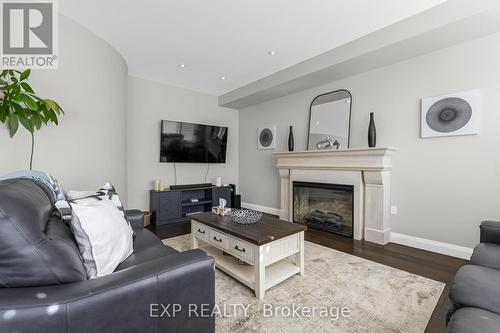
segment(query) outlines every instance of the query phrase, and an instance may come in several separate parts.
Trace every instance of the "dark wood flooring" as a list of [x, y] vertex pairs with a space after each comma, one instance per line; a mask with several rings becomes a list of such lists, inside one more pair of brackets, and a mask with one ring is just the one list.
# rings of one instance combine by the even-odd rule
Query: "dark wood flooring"
[[[391, 243], [384, 246], [368, 242], [355, 240], [323, 231], [314, 229], [308, 229], [305, 234], [305, 239], [312, 242], [337, 250], [415, 274], [446, 283], [446, 288], [441, 296], [429, 322], [426, 329], [426, 333], [438, 333], [445, 332], [445, 317], [448, 305], [448, 293], [452, 279], [459, 268], [467, 263], [467, 261], [460, 259], [413, 248], [397, 244]], [[147, 227], [151, 231], [155, 232], [157, 236], [163, 239], [190, 233], [190, 222], [155, 227], [153, 224]]]

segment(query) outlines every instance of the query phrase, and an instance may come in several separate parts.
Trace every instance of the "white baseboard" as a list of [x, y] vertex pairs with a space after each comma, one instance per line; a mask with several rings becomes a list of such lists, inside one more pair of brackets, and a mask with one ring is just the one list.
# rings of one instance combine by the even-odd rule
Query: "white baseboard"
[[465, 247], [447, 243], [421, 238], [416, 237], [408, 235], [391, 232], [390, 237], [391, 242], [407, 246], [429, 251], [438, 253], [463, 259], [469, 260], [472, 254], [473, 249]]
[[242, 202], [241, 205], [244, 208], [255, 210], [274, 215], [280, 215], [280, 209], [269, 207], [259, 205], [248, 203]]
[[[424, 250], [442, 254], [467, 260], [469, 260], [472, 254], [473, 249], [465, 247], [447, 243], [426, 239], [408, 235], [390, 232], [390, 242]], [[274, 215], [280, 215], [280, 209], [242, 202], [241, 205], [244, 208], [255, 210]]]
[[365, 228], [364, 231], [364, 239], [370, 242], [372, 242], [383, 245], [387, 244], [390, 240], [390, 230], [391, 229], [387, 228], [382, 231], [371, 228]]

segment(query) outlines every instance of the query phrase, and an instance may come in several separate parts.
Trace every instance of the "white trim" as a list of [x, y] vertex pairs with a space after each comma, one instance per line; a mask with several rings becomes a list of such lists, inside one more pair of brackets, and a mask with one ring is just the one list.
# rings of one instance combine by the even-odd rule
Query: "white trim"
[[450, 256], [457, 257], [462, 259], [469, 260], [474, 249], [465, 247], [447, 243], [426, 239], [398, 233], [391, 232], [390, 237], [391, 242], [412, 247], [420, 249], [438, 253]]
[[245, 208], [263, 212], [266, 213], [274, 215], [280, 215], [280, 209], [276, 208], [269, 207], [258, 205], [255, 204], [242, 202], [241, 204], [242, 208]]
[[[408, 235], [392, 232], [390, 232], [390, 242], [424, 250], [442, 254], [467, 260], [469, 260], [472, 254], [473, 250], [472, 248], [465, 247], [447, 243], [426, 239]], [[244, 208], [255, 210], [274, 215], [280, 215], [280, 210], [277, 208], [263, 206], [250, 203], [241, 202], [241, 206]]]
[[391, 233], [389, 228], [384, 229], [383, 231], [371, 228], [365, 228], [365, 232], [364, 239], [370, 242], [373, 242], [378, 244], [385, 245], [390, 242], [390, 233]]

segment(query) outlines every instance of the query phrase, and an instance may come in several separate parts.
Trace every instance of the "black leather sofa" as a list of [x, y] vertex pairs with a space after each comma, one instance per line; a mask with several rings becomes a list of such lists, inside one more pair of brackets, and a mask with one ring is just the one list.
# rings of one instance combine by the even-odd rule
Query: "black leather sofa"
[[480, 243], [475, 247], [469, 264], [462, 267], [457, 273], [452, 284], [450, 292], [450, 306], [447, 317], [447, 323], [448, 333], [495, 333], [500, 332], [500, 222], [486, 221], [481, 223], [480, 230]]
[[26, 179], [0, 180], [0, 332], [32, 332], [43, 333], [72, 332], [214, 332], [215, 320], [206, 310], [203, 314], [199, 309], [210, 309], [214, 307], [215, 295], [214, 261], [201, 250], [193, 250], [180, 253], [164, 245], [154, 234], [143, 228], [143, 215], [139, 212], [130, 212], [129, 219], [135, 230], [134, 253], [119, 266], [112, 274], [99, 278], [88, 280], [75, 242], [68, 225], [64, 223], [55, 208], [52, 192], [40, 183]]

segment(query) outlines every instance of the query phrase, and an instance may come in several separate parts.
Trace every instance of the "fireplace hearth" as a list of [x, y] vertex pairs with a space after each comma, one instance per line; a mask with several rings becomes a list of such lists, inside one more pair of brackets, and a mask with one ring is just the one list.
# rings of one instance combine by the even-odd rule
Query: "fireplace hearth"
[[309, 227], [319, 229], [353, 238], [354, 192], [354, 186], [350, 185], [327, 184], [319, 183], [293, 181], [293, 222], [306, 225]]

